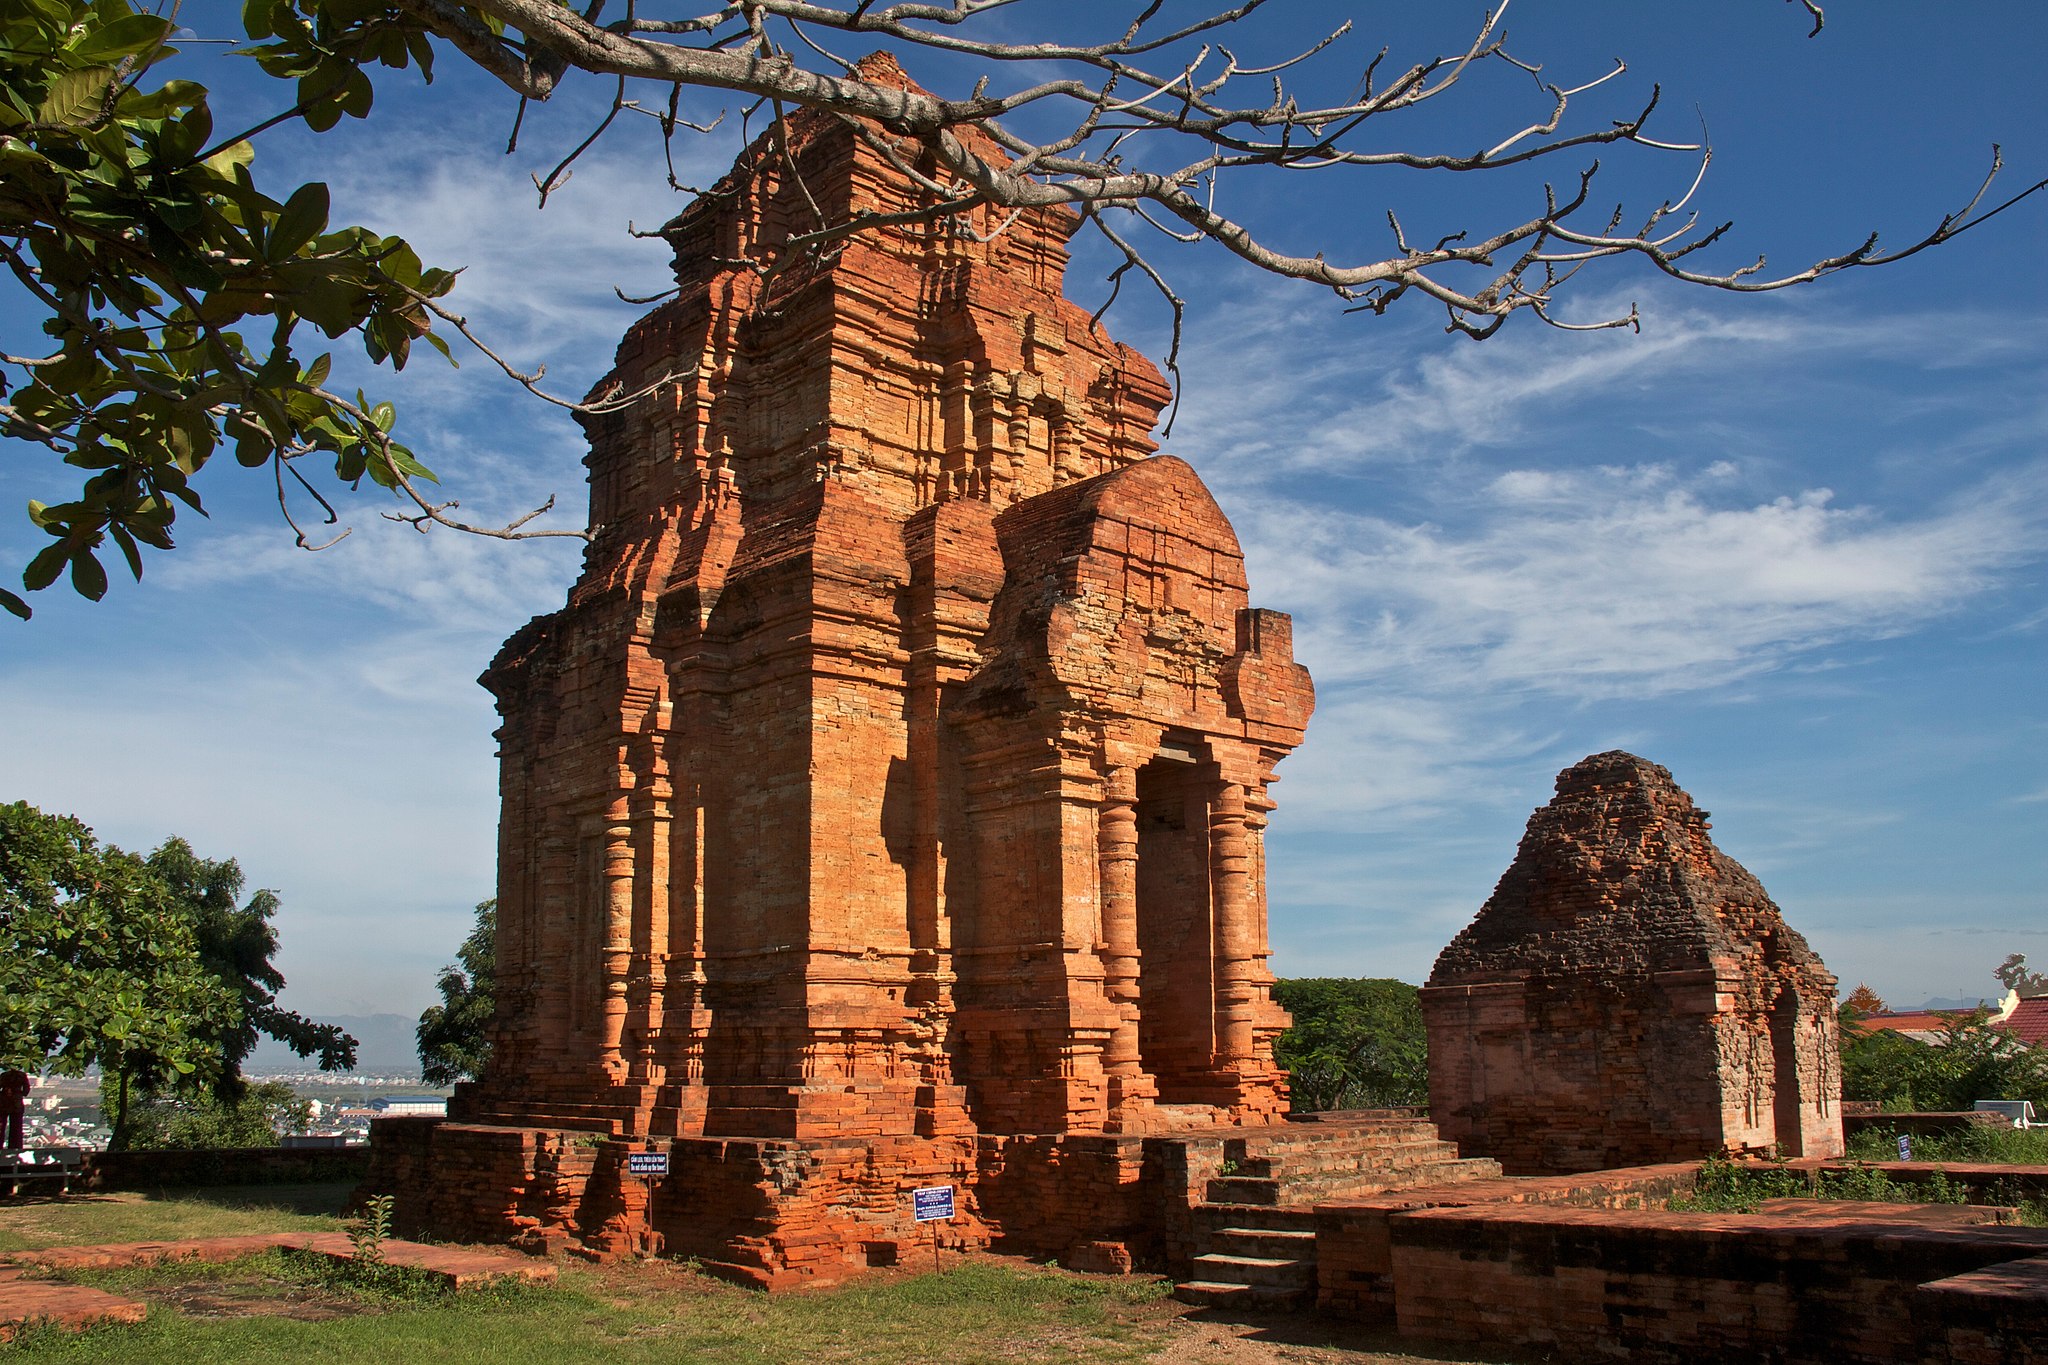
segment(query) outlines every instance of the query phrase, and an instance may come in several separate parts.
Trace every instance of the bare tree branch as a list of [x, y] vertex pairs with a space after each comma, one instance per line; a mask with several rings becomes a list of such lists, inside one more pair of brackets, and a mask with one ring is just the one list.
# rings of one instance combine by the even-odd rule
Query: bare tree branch
[[[1267, 64], [1245, 64], [1220, 41], [1266, 2], [1250, 0], [1156, 32], [1157, 2], [1098, 41], [1015, 41], [976, 21], [1016, 0], [836, 4], [818, 0], [741, 0], [686, 18], [638, 14], [605, 25], [551, 0], [482, 0], [463, 8], [438, 0], [398, 0], [402, 7], [528, 99], [545, 99], [570, 67], [664, 86], [724, 89], [769, 103], [786, 159], [785, 107], [826, 111], [907, 140], [937, 169], [913, 175], [932, 200], [922, 213], [935, 222], [982, 203], [1013, 212], [1061, 206], [1078, 211], [1122, 259], [1116, 273], [1137, 267], [1172, 297], [1156, 267], [1110, 225], [1102, 209], [1131, 209], [1169, 237], [1211, 240], [1263, 271], [1316, 284], [1376, 312], [1412, 289], [1445, 307], [1451, 330], [1482, 337], [1522, 309], [1555, 327], [1555, 292], [1593, 260], [1639, 256], [1670, 278], [1739, 293], [1786, 287], [1853, 267], [1892, 262], [1951, 239], [2047, 185], [2045, 180], [1980, 213], [1985, 190], [1906, 249], [1881, 255], [1872, 239], [1787, 273], [1764, 278], [1761, 260], [1719, 272], [1679, 263], [1723, 239], [1727, 225], [1705, 231], [1683, 214], [1709, 161], [1704, 143], [1653, 136], [1656, 87], [1626, 118], [1576, 128], [1577, 101], [1625, 74], [1623, 61], [1579, 81], [1553, 81], [1505, 49], [1504, 3], [1485, 14], [1462, 49], [1415, 62], [1382, 80], [1383, 49], [1366, 61], [1341, 104], [1302, 99], [1286, 84], [1341, 52], [1350, 22]], [[1647, 215], [1639, 232], [1578, 224], [1593, 169], [1580, 168], [1580, 189], [1532, 216], [1370, 261], [1285, 249], [1216, 205], [1218, 178], [1270, 171], [1392, 167], [1439, 173], [1481, 173], [1618, 145], [1699, 157], [1687, 194]], [[1454, 93], [1478, 70], [1492, 65], [1529, 73], [1546, 103], [1542, 112], [1478, 151], [1402, 146], [1378, 126]], [[946, 99], [874, 74], [831, 49], [829, 33], [977, 59], [1028, 78], [1011, 91], [992, 93], [986, 76], [967, 99]], [[817, 227], [792, 244], [809, 256], [859, 231], [902, 221], [902, 215], [865, 214], [829, 223], [820, 211]], [[814, 70], [768, 40], [767, 23], [779, 19], [823, 65]], [[1064, 133], [1048, 138], [1023, 131], [1065, 111]], [[1819, 33], [1824, 16], [1815, 0], [1798, 0]], [[1634, 310], [1602, 324], [1568, 324], [1634, 326]], [[1479, 284], [1459, 282], [1472, 269], [1489, 272]], [[500, 36], [473, 15], [503, 24]], [[907, 173], [911, 158], [890, 154]]]

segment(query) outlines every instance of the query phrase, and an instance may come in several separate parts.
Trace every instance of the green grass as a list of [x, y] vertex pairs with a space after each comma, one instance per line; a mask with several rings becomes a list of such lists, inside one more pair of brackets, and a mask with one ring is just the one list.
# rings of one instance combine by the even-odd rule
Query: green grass
[[1928, 1181], [1909, 1184], [1895, 1181], [1881, 1171], [1865, 1168], [1819, 1171], [1793, 1170], [1781, 1165], [1756, 1167], [1712, 1157], [1702, 1165], [1693, 1194], [1674, 1198], [1668, 1207], [1680, 1211], [1753, 1213], [1765, 1199], [1798, 1198], [1887, 1202], [1960, 1204], [1968, 1202], [1964, 1189], [1937, 1173]]
[[280, 1231], [345, 1231], [341, 1212], [353, 1185], [337, 1184], [218, 1187], [149, 1194], [74, 1195], [58, 1199], [36, 1200], [0, 1207], [0, 1251], [30, 1250], [53, 1246], [240, 1235]]
[[[566, 1365], [589, 1360], [624, 1365], [778, 1365], [782, 1363], [940, 1361], [955, 1365], [1026, 1361], [1121, 1362], [1147, 1359], [1164, 1343], [1146, 1327], [1146, 1308], [1166, 1292], [1162, 1280], [1082, 1277], [1020, 1264], [976, 1260], [936, 1274], [873, 1279], [835, 1290], [763, 1295], [718, 1283], [666, 1262], [599, 1270], [569, 1267], [556, 1289], [518, 1287], [431, 1298], [335, 1288], [280, 1257], [263, 1255], [222, 1267], [159, 1267], [78, 1278], [153, 1302], [149, 1320], [137, 1327], [95, 1329], [76, 1336], [47, 1330], [25, 1334], [11, 1350], [17, 1356], [61, 1362], [377, 1362]], [[274, 1298], [334, 1315], [311, 1321], [275, 1315], [189, 1316], [171, 1305], [182, 1293], [189, 1303], [195, 1286], [215, 1305], [253, 1284]]]
[[[1970, 1125], [1950, 1132], [1913, 1136], [1911, 1145], [1914, 1160], [1937, 1162], [2048, 1165], [2048, 1127], [2023, 1129]], [[1870, 1128], [1857, 1132], [1848, 1142], [1849, 1156], [1870, 1161], [1898, 1161], [1897, 1131], [1884, 1128]]]
[[[1938, 1171], [1924, 1180], [1898, 1181], [1879, 1170], [1863, 1167], [1813, 1171], [1794, 1170], [1781, 1165], [1759, 1167], [1713, 1158], [1703, 1163], [1693, 1193], [1673, 1198], [1667, 1206], [1674, 1211], [1755, 1213], [1764, 1200], [1787, 1198], [1886, 1202], [1965, 1204], [1971, 1202], [1966, 1185]], [[2008, 1192], [1995, 1184], [1980, 1202], [2017, 1208], [2022, 1225], [2048, 1227], [2048, 1200], [2022, 1198], [2016, 1188]]]

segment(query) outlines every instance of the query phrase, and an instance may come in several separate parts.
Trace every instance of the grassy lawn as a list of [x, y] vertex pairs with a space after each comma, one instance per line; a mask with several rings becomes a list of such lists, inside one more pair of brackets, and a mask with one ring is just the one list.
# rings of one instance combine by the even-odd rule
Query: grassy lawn
[[561, 1285], [416, 1298], [347, 1289], [274, 1253], [219, 1267], [171, 1267], [77, 1275], [76, 1279], [151, 1302], [151, 1318], [139, 1327], [102, 1329], [75, 1336], [45, 1330], [24, 1338], [15, 1351], [39, 1360], [91, 1362], [504, 1362], [508, 1365], [595, 1361], [635, 1364], [944, 1361], [952, 1365], [1025, 1360], [1108, 1362], [1144, 1360], [1155, 1354], [1141, 1325], [1165, 1290], [1159, 1280], [1092, 1279], [990, 1260], [970, 1262], [946, 1272], [877, 1280], [834, 1291], [764, 1295], [728, 1286], [665, 1262], [605, 1268], [565, 1267]]
[[36, 1198], [0, 1206], [0, 1251], [31, 1250], [56, 1245], [112, 1243], [251, 1234], [280, 1231], [340, 1231], [345, 1225], [340, 1213], [354, 1184], [344, 1182], [318, 1185], [278, 1185], [185, 1189], [156, 1195], [133, 1193]]
[[[1161, 1361], [1168, 1365], [1425, 1365], [1543, 1358], [1486, 1353], [1414, 1354], [1392, 1337], [1300, 1315], [1234, 1322], [1190, 1309], [1169, 1298], [1170, 1284], [1158, 1278], [1084, 1276], [1008, 1258], [984, 1256], [950, 1262], [944, 1272], [881, 1271], [837, 1288], [766, 1295], [725, 1284], [674, 1261], [633, 1262], [599, 1268], [566, 1261], [556, 1287], [513, 1286], [447, 1295], [417, 1288], [377, 1289], [351, 1284], [327, 1263], [273, 1251], [224, 1265], [179, 1264], [66, 1273], [65, 1277], [148, 1303], [146, 1323], [75, 1334], [39, 1328], [0, 1348], [0, 1365], [8, 1360], [189, 1365], [283, 1362], [532, 1365], [646, 1365], [942, 1362], [947, 1365]], [[132, 1195], [40, 1200], [0, 1208], [0, 1249], [339, 1227], [348, 1185], [183, 1191], [161, 1198]]]

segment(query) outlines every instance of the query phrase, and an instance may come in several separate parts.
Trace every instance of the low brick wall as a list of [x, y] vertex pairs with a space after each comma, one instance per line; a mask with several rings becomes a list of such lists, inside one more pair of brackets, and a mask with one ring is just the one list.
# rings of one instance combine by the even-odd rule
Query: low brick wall
[[[1904, 1212], [1825, 1214], [1825, 1204], [1784, 1216], [1494, 1205], [1413, 1210], [1391, 1220], [1388, 1232], [1398, 1329], [1406, 1337], [1570, 1351], [1573, 1358], [1672, 1364], [1706, 1359], [1851, 1362], [2032, 1362], [2048, 1360], [2048, 1346], [2031, 1333], [2044, 1300], [2029, 1292], [2031, 1259], [2048, 1255], [2048, 1230], [1998, 1226], [1912, 1225]], [[1988, 1287], [1971, 1281], [1992, 1271]]]
[[1611, 1170], [1581, 1175], [1465, 1181], [1444, 1186], [1413, 1188], [1370, 1198], [1319, 1204], [1315, 1210], [1319, 1308], [1355, 1320], [1394, 1324], [1396, 1312], [1393, 1224], [1400, 1218], [1423, 1209], [1476, 1206], [1561, 1205], [1608, 1209], [1659, 1207], [1693, 1187], [1699, 1166], [1691, 1162]]
[[[1192, 1240], [1190, 1209], [1224, 1160], [1225, 1135], [1175, 1137], [972, 1135], [853, 1139], [840, 1143], [782, 1138], [669, 1138], [628, 1141], [563, 1130], [464, 1123], [433, 1118], [388, 1118], [372, 1123], [373, 1160], [358, 1193], [396, 1195], [395, 1230], [600, 1256], [655, 1254], [693, 1258], [716, 1273], [764, 1287], [817, 1283], [929, 1255], [934, 1236], [954, 1251], [989, 1247], [1016, 1254], [1055, 1257], [1072, 1268], [1108, 1271], [1185, 1263]], [[949, 1184], [957, 1190], [957, 1217], [938, 1226], [914, 1221], [911, 1190]], [[623, 1172], [626, 1152], [646, 1147], [669, 1153], [670, 1177], [651, 1181]]]
[[78, 1188], [96, 1192], [220, 1185], [254, 1185], [357, 1181], [369, 1170], [370, 1150], [366, 1144], [339, 1148], [136, 1149], [87, 1153]]

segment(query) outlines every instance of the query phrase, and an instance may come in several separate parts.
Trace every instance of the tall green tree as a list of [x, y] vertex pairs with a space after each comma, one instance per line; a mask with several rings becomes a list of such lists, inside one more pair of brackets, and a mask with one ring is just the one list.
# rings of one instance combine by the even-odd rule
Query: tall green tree
[[490, 1029], [495, 1009], [495, 969], [496, 899], [478, 904], [474, 926], [457, 951], [457, 962], [444, 968], [438, 982], [443, 1002], [422, 1011], [416, 1033], [424, 1080], [438, 1086], [482, 1077], [490, 1057]]
[[238, 905], [246, 880], [235, 859], [212, 860], [199, 857], [184, 839], [173, 837], [147, 857], [147, 867], [162, 881], [193, 926], [203, 963], [237, 998], [239, 1009], [213, 1036], [222, 1063], [215, 1084], [223, 1101], [239, 1099], [242, 1065], [263, 1036], [279, 1041], [303, 1058], [317, 1057], [322, 1070], [352, 1070], [358, 1042], [337, 1025], [316, 1022], [277, 1005], [276, 994], [286, 983], [273, 961], [279, 945], [273, 918], [281, 902], [276, 892], [262, 888]]
[[0, 807], [0, 1053], [8, 1065], [78, 1076], [95, 1067], [114, 1080], [112, 1114], [116, 1141], [125, 1141], [133, 1079], [144, 1072], [203, 1086], [217, 1080], [224, 1064], [217, 1039], [237, 1016], [235, 993], [205, 964], [196, 926], [163, 880], [142, 859], [99, 843], [84, 823], [15, 802]]
[[0, 807], [0, 1042], [7, 1064], [76, 1075], [97, 1067], [116, 1147], [129, 1145], [136, 1106], [199, 1097], [230, 1111], [244, 1098], [241, 1068], [260, 1035], [276, 1038], [330, 1070], [353, 1067], [356, 1041], [337, 1026], [314, 1022], [276, 1005], [285, 978], [275, 968], [277, 895], [265, 889], [239, 904], [245, 878], [234, 860], [205, 860], [175, 836], [145, 859], [99, 843], [83, 822], [16, 803]]
[[1427, 1039], [1415, 986], [1393, 979], [1306, 978], [1281, 980], [1274, 985], [1274, 998], [1293, 1015], [1293, 1025], [1276, 1040], [1276, 1060], [1289, 1071], [1293, 1108], [1300, 1112], [1422, 1104], [1428, 1101]]

